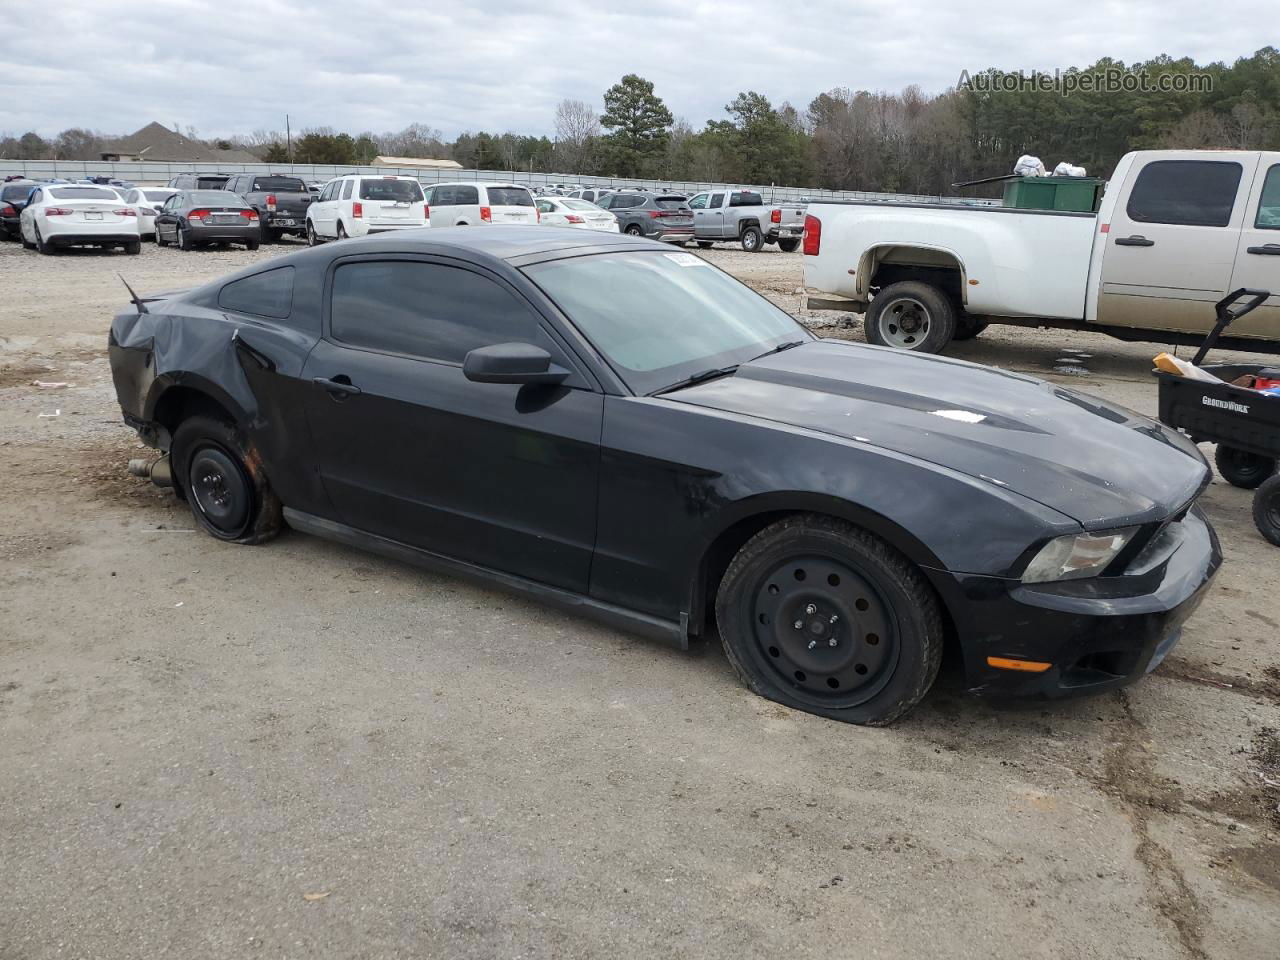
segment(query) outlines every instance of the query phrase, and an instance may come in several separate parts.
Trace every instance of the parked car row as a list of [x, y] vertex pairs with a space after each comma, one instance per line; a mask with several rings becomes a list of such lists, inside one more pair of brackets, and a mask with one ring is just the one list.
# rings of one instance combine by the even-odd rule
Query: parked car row
[[[759, 192], [747, 190], [708, 191], [694, 196], [629, 187], [606, 189], [556, 184], [533, 188], [517, 183], [474, 181], [423, 185], [413, 176], [351, 174], [337, 177], [320, 186], [292, 175], [190, 172], [174, 176], [165, 187], [143, 187], [120, 181], [89, 183], [17, 181], [0, 186], [0, 232], [46, 251], [69, 245], [121, 246], [132, 253], [134, 238], [187, 250], [210, 244], [243, 243], [249, 250], [289, 235], [304, 237], [311, 244], [413, 228], [518, 224], [540, 224], [618, 232], [680, 245], [695, 241], [704, 249], [719, 241], [736, 241], [749, 253], [775, 242], [787, 253], [799, 247], [805, 211], [804, 204], [767, 205]], [[32, 212], [28, 229], [21, 226], [22, 214], [36, 190], [43, 186], [42, 204], [48, 205], [47, 189], [62, 188], [110, 191], [122, 203], [108, 211], [88, 210], [86, 215]], [[86, 218], [101, 211], [110, 215], [99, 226], [98, 217]], [[49, 226], [49, 217], [67, 217]], [[107, 204], [106, 194], [95, 197]]]

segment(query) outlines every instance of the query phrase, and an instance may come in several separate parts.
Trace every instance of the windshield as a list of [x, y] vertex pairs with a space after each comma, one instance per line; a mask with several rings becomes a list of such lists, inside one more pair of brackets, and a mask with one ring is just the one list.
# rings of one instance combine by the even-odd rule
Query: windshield
[[382, 179], [365, 179], [360, 182], [359, 197], [362, 199], [371, 200], [401, 202], [418, 202], [424, 198], [417, 182], [412, 180]]
[[278, 176], [274, 177], [258, 177], [253, 180], [251, 192], [284, 192], [301, 193], [306, 192], [307, 189], [303, 181], [297, 178]]
[[117, 201], [121, 199], [115, 191], [110, 188], [85, 186], [86, 187], [57, 187], [49, 189], [49, 194], [53, 199], [68, 200], [100, 200]]
[[693, 374], [745, 362], [788, 342], [812, 338], [794, 319], [746, 286], [691, 253], [627, 252], [564, 259], [528, 266], [525, 270], [601, 353], [633, 392], [648, 394], [680, 382]]
[[534, 203], [531, 195], [527, 189], [519, 187], [488, 187], [488, 198], [491, 206], [514, 206], [533, 207]]

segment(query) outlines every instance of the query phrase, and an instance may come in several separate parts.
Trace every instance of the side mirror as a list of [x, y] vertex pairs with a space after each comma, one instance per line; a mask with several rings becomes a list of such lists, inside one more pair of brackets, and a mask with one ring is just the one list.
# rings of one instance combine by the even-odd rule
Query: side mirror
[[568, 371], [551, 363], [551, 355], [545, 350], [532, 344], [512, 342], [471, 349], [464, 357], [463, 372], [467, 379], [475, 382], [488, 383], [526, 384], [533, 383], [559, 383], [568, 376]]

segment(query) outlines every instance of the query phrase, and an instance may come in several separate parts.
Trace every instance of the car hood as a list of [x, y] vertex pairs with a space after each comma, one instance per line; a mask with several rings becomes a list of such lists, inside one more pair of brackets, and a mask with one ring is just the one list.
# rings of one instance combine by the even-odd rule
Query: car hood
[[1038, 379], [962, 361], [836, 341], [815, 341], [741, 365], [734, 375], [667, 394], [668, 399], [813, 430], [905, 454], [1014, 491], [1078, 521], [1087, 528], [1100, 529], [1161, 520], [1185, 506], [1209, 482], [1207, 463], [1194, 445], [1183, 436], [1127, 409]]

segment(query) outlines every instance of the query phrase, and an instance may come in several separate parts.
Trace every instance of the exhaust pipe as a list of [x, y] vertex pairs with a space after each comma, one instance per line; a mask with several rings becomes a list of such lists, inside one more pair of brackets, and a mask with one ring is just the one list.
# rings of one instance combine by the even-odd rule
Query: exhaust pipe
[[131, 459], [128, 464], [128, 472], [133, 476], [145, 479], [150, 479], [157, 487], [169, 488], [173, 486], [173, 478], [168, 453], [153, 461], [143, 458]]

